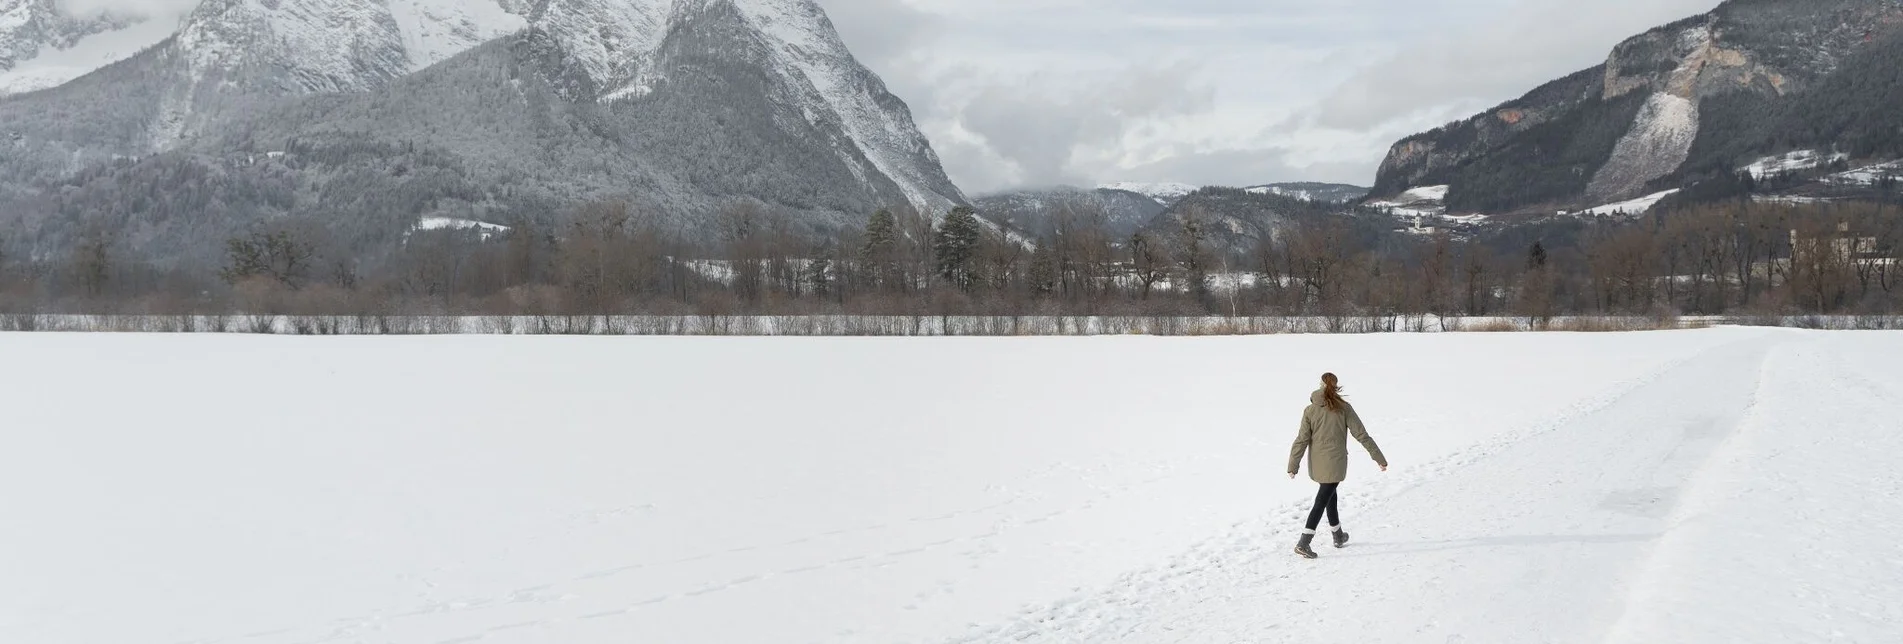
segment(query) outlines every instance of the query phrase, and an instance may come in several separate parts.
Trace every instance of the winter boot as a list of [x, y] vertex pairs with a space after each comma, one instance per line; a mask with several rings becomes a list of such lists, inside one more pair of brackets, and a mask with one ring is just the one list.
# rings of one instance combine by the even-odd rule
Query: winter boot
[[1311, 559], [1315, 559], [1319, 556], [1310, 548], [1313, 539], [1315, 535], [1311, 533], [1304, 533], [1300, 538], [1294, 549], [1295, 553], [1305, 558]]
[[1346, 546], [1349, 540], [1349, 535], [1338, 526], [1332, 531], [1333, 545], [1337, 548], [1342, 548]]

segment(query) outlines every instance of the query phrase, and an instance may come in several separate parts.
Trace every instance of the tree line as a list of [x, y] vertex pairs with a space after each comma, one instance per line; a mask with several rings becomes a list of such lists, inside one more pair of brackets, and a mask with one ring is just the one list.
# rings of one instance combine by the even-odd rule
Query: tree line
[[90, 230], [73, 250], [57, 257], [0, 256], [0, 313], [515, 315], [966, 315], [1422, 317], [1508, 316], [1537, 325], [1564, 316], [1793, 315], [1892, 315], [1903, 311], [1902, 216], [1889, 204], [1788, 204], [1729, 201], [1634, 217], [1568, 218], [1510, 226], [1472, 235], [1395, 231], [1371, 237], [1348, 215], [1289, 218], [1274, 233], [1247, 239], [1224, 234], [1224, 218], [1191, 208], [1127, 235], [1111, 234], [1103, 212], [1074, 204], [1058, 207], [1046, 232], [1034, 236], [1001, 227], [967, 208], [936, 218], [904, 210], [879, 210], [857, 226], [818, 236], [775, 211], [740, 204], [719, 212], [714, 242], [693, 241], [624, 202], [587, 203], [559, 226], [468, 227], [410, 231], [394, 257], [368, 270], [350, 257], [325, 253], [307, 228], [269, 227], [226, 241], [224, 266], [208, 272], [143, 261], [117, 244], [110, 230]]

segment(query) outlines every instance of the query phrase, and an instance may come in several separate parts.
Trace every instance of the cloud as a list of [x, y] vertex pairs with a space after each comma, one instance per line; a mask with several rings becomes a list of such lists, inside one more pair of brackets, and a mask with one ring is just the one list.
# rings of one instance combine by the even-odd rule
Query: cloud
[[75, 15], [96, 15], [108, 12], [117, 14], [153, 18], [176, 18], [189, 12], [198, 4], [200, 0], [57, 0], [60, 6]]
[[1267, 147], [1247, 149], [1204, 150], [1185, 150], [1151, 163], [1124, 169], [1122, 176], [1134, 181], [1155, 182], [1173, 181], [1181, 177], [1198, 177], [1198, 184], [1241, 187], [1297, 178], [1302, 180], [1353, 184], [1363, 182], [1371, 175], [1379, 160], [1363, 161], [1304, 163], [1296, 161], [1300, 154], [1287, 148]]
[[875, 69], [894, 67], [925, 50], [944, 30], [942, 17], [918, 9], [900, 0], [819, 0], [855, 58]]
[[[1192, 116], [1208, 111], [1213, 104], [1213, 89], [1195, 85], [1193, 65], [1182, 64], [1132, 69], [1093, 78], [1063, 78], [1053, 74], [1037, 74], [1026, 78], [958, 88], [949, 100], [956, 125], [992, 153], [992, 160], [1008, 163], [1012, 182], [1019, 185], [1045, 185], [1092, 182], [1104, 168], [1091, 166], [1093, 157], [1121, 157], [1131, 134], [1152, 120]], [[953, 166], [953, 170], [965, 174], [975, 169]]]
[[1601, 61], [1617, 42], [1652, 27], [1708, 10], [1719, 0], [1604, 0], [1587, 4], [1554, 0], [1465, 0], [1454, 4], [1410, 0], [1007, 0], [821, 0], [852, 49], [908, 103], [957, 184], [978, 194], [1019, 185], [1139, 180], [1240, 184], [1307, 179], [1368, 183], [1390, 144], [1402, 136], [1463, 117]]
[[1461, 112], [1474, 112], [1518, 96], [1543, 83], [1602, 62], [1615, 44], [1656, 26], [1714, 8], [1718, 0], [1601, 0], [1589, 4], [1551, 0], [1527, 0], [1495, 18], [1406, 47], [1385, 60], [1362, 68], [1316, 103], [1307, 114], [1317, 126], [1353, 130], [1372, 128], [1393, 120], [1426, 113], [1444, 114], [1449, 106], [1458, 106]]

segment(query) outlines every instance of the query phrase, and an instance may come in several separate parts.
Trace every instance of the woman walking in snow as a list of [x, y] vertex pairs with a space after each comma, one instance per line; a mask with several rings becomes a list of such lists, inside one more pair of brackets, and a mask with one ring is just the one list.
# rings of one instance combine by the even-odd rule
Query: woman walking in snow
[[1384, 472], [1388, 462], [1350, 404], [1343, 399], [1337, 376], [1328, 372], [1322, 376], [1322, 388], [1311, 394], [1311, 403], [1304, 411], [1298, 435], [1293, 443], [1288, 464], [1288, 473], [1292, 479], [1298, 474], [1303, 453], [1308, 453], [1311, 478], [1320, 485], [1314, 506], [1309, 515], [1303, 533], [1294, 549], [1295, 554], [1312, 559], [1318, 556], [1310, 547], [1324, 511], [1329, 521], [1335, 547], [1345, 547], [1349, 535], [1342, 530], [1336, 503], [1337, 486], [1345, 479], [1348, 464], [1346, 438], [1351, 433]]

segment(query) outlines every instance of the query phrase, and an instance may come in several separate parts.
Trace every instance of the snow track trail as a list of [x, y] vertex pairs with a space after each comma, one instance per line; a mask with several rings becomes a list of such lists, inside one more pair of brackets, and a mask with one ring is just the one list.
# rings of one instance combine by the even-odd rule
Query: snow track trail
[[[1027, 612], [1006, 624], [980, 629], [958, 642], [1624, 642], [1877, 641], [1903, 631], [1896, 580], [1903, 580], [1903, 553], [1894, 537], [1903, 529], [1903, 480], [1893, 466], [1903, 433], [1894, 411], [1903, 400], [1903, 377], [1870, 355], [1898, 357], [1898, 336], [1806, 336], [1779, 334], [1707, 351], [1592, 412], [1384, 499], [1343, 497], [1343, 523], [1355, 540], [1344, 550], [1317, 543], [1318, 562], [1290, 554], [1304, 508], [1292, 508], [1156, 569], [1130, 575], [1105, 590]], [[1383, 477], [1364, 468], [1342, 487], [1345, 493]], [[1880, 340], [1888, 351], [1858, 354]], [[1484, 391], [1466, 404], [1489, 404]]]

